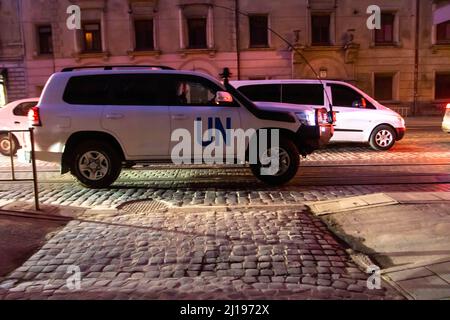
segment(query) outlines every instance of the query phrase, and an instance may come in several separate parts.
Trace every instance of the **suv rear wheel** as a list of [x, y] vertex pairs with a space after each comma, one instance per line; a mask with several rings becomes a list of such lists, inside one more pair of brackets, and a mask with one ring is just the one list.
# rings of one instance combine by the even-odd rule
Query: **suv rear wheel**
[[[277, 149], [279, 156], [279, 170], [274, 174], [262, 174], [261, 170], [265, 167], [269, 168], [270, 165], [264, 166], [260, 163], [256, 164], [253, 164], [250, 166], [253, 174], [260, 180], [265, 183], [276, 186], [285, 184], [294, 178], [298, 171], [300, 158], [298, 149], [292, 141], [288, 139], [281, 138], [279, 147]], [[270, 156], [270, 151], [267, 155]]]
[[111, 145], [106, 142], [85, 142], [75, 148], [75, 154], [71, 163], [71, 172], [83, 186], [94, 189], [106, 188], [116, 181], [121, 171], [121, 160], [119, 154]]

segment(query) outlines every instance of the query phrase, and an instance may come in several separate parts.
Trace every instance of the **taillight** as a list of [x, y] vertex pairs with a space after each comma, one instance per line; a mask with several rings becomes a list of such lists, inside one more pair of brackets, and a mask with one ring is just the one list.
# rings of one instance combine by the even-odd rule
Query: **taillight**
[[39, 111], [39, 107], [36, 106], [36, 107], [31, 108], [28, 113], [28, 118], [30, 127], [31, 126], [41, 126], [41, 123]]
[[328, 115], [326, 109], [316, 109], [316, 114], [317, 124], [320, 125], [324, 124], [328, 124]]

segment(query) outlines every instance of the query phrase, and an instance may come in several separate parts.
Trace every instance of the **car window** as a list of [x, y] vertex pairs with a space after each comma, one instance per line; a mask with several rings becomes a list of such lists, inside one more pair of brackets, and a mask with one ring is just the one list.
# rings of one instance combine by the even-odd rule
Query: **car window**
[[13, 113], [16, 116], [28, 116], [28, 114], [29, 110], [37, 105], [37, 102], [26, 102], [20, 104], [14, 108]]
[[375, 109], [375, 107], [360, 94], [352, 88], [342, 85], [332, 84], [331, 86], [333, 105], [339, 107], [345, 107], [354, 108], [354, 102], [361, 102], [363, 98], [367, 109]]
[[216, 92], [224, 90], [215, 84], [207, 80], [200, 77], [190, 76], [172, 76], [172, 83], [173, 91], [171, 94], [171, 104], [177, 106], [216, 106], [215, 102]]
[[90, 105], [126, 105], [141, 106], [168, 105], [169, 102], [167, 84], [167, 80], [164, 76], [155, 74], [115, 74], [113, 75], [105, 75], [83, 76], [72, 77], [69, 81], [64, 94], [64, 101], [71, 104]]
[[252, 101], [267, 102], [281, 102], [281, 84], [262, 84], [260, 85], [252, 85], [242, 86], [237, 89], [246, 96]]
[[282, 102], [285, 103], [307, 105], [324, 106], [324, 90], [322, 84], [283, 84], [282, 89]]
[[109, 99], [110, 75], [93, 75], [91, 76], [74, 76], [69, 80], [64, 93], [63, 98], [64, 101], [70, 104], [89, 105], [105, 105], [109, 104]]
[[169, 102], [168, 78], [163, 75], [151, 74], [125, 74], [123, 75], [114, 75], [111, 79], [111, 100], [110, 105], [150, 106], [167, 106]]

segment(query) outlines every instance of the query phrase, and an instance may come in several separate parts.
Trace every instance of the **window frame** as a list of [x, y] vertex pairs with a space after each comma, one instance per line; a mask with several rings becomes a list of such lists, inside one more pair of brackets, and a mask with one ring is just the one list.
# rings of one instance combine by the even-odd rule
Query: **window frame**
[[[391, 73], [374, 73], [373, 78], [373, 97], [378, 101], [395, 101], [395, 74]], [[381, 98], [377, 96], [377, 78], [388, 78], [386, 77], [390, 77], [391, 81], [391, 95], [390, 99], [381, 99]]]
[[[136, 18], [133, 20], [134, 34], [134, 50], [137, 51], [151, 51], [155, 50], [156, 45], [155, 40], [155, 19], [153, 18]], [[151, 32], [148, 34], [151, 34], [151, 45], [149, 46], [144, 45], [142, 46], [139, 45], [139, 41], [137, 24], [141, 23], [145, 23], [145, 22], [149, 23], [151, 26]], [[145, 39], [148, 40], [150, 39]]]
[[[435, 26], [435, 38], [436, 36], [435, 43], [437, 45], [450, 45], [450, 20], [449, 20], [436, 25]], [[444, 24], [447, 29], [445, 33], [448, 38], [443, 39], [439, 39], [439, 26], [440, 26]]]
[[[37, 49], [38, 55], [51, 55], [54, 53], [53, 38], [53, 29], [51, 24], [43, 24], [41, 25], [37, 25], [36, 27], [37, 39]], [[42, 50], [43, 48], [43, 38], [41, 38], [45, 35], [46, 36], [46, 40], [50, 42], [47, 43], [48, 49], [48, 51]], [[42, 31], [40, 30], [45, 28], [49, 28], [50, 30], [51, 31], [45, 33], [41, 32]]]
[[[208, 47], [208, 17], [200, 16], [194, 16], [190, 17], [186, 17], [187, 39], [188, 41], [187, 45], [187, 49], [207, 49]], [[204, 26], [202, 26], [202, 30], [204, 28], [202, 31], [203, 35], [202, 36], [202, 42], [204, 39], [204, 43], [195, 45], [192, 43], [193, 37], [191, 37], [193, 30], [191, 30], [191, 23], [194, 21], [200, 21], [201, 20], [204, 22]]]
[[[256, 48], [254, 49], [263, 48], [270, 48], [270, 34], [269, 30], [270, 26], [270, 15], [268, 14], [249, 14], [248, 17], [248, 21], [249, 43], [249, 48]], [[252, 19], [257, 19], [259, 18], [265, 18], [266, 20], [265, 34], [264, 38], [264, 44], [263, 42], [259, 43], [254, 42], [254, 35], [255, 31], [252, 27]], [[262, 34], [262, 30], [258, 30], [256, 31], [261, 31], [261, 35]]]
[[[434, 97], [433, 97], [435, 101], [441, 101], [448, 102], [446, 101], [450, 100], [450, 92], [448, 97], [438, 97], [438, 90], [437, 81], [439, 76], [444, 76], [449, 77], [449, 80], [448, 80], [450, 83], [450, 71], [444, 71], [442, 72], [437, 72], [435, 73], [434, 82]], [[447, 86], [442, 86], [445, 87]]]
[[[310, 40], [311, 46], [330, 46], [333, 44], [332, 29], [333, 18], [333, 14], [328, 12], [312, 12], [310, 16]], [[326, 42], [321, 42], [323, 41], [318, 42], [314, 41], [314, 27], [315, 29], [314, 22], [314, 18], [316, 18], [317, 17], [328, 17], [329, 21], [328, 28], [328, 41]]]
[[[102, 53], [103, 51], [102, 27], [101, 21], [84, 21], [82, 24], [81, 34], [82, 36], [82, 40], [83, 48], [82, 46], [83, 53]], [[88, 30], [86, 30], [86, 26], [90, 26], [88, 25], [94, 25], [98, 26], [98, 30], [94, 30], [98, 37], [97, 39], [98, 43], [98, 49], [94, 48], [96, 43], [95, 38], [96, 40], [94, 33], [93, 35], [92, 42], [93, 48], [90, 50], [87, 49], [87, 45], [86, 36]]]

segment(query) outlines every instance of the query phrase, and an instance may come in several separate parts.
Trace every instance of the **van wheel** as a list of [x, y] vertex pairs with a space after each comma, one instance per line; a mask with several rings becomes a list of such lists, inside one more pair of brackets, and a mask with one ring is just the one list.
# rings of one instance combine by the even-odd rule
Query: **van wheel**
[[19, 147], [19, 144], [16, 137], [13, 134], [10, 142], [8, 134], [1, 134], [0, 137], [0, 153], [5, 156], [10, 156], [12, 151], [13, 156], [14, 155], [16, 154]]
[[381, 151], [386, 151], [392, 148], [394, 145], [396, 141], [396, 134], [394, 130], [390, 126], [382, 125], [374, 129], [369, 141], [370, 145], [374, 150]]
[[121, 171], [121, 159], [116, 150], [109, 144], [105, 142], [87, 142], [81, 144], [75, 148], [75, 154], [71, 163], [71, 173], [76, 177], [80, 184], [88, 188], [95, 189], [107, 188], [116, 181]]
[[[269, 172], [270, 164], [264, 166], [260, 163], [250, 165], [252, 172], [258, 179], [267, 184], [275, 186], [282, 185], [288, 182], [294, 178], [298, 171], [300, 159], [299, 152], [297, 148], [294, 143], [290, 140], [281, 138], [279, 146], [276, 150], [278, 151], [279, 159], [279, 169], [275, 172]], [[275, 150], [273, 148], [266, 154], [270, 157], [271, 150]], [[263, 172], [265, 168], [267, 172]]]

